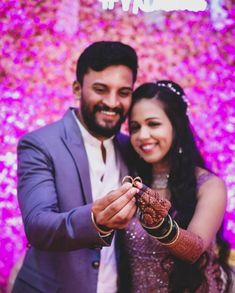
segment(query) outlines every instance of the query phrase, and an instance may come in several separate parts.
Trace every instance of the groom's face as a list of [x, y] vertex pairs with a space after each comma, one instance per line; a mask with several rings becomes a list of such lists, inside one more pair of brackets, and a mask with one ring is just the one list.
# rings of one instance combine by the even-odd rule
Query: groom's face
[[84, 76], [83, 83], [81, 86], [77, 81], [76, 84], [79, 89], [81, 98], [79, 113], [79, 118], [84, 125], [94, 136], [107, 138], [112, 136], [120, 130], [121, 125], [125, 120], [127, 114], [130, 107], [132, 97], [133, 85], [133, 75], [131, 69], [123, 65], [116, 65], [114, 66], [110, 66], [101, 71], [89, 70]]

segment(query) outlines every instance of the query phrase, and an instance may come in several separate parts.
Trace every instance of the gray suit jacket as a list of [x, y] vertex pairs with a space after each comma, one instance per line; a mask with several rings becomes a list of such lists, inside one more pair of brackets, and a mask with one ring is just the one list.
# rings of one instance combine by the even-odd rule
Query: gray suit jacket
[[[18, 145], [18, 198], [27, 237], [31, 247], [27, 250], [24, 262], [15, 282], [13, 293], [32, 293], [37, 292], [52, 293], [56, 292], [63, 293], [96, 293], [99, 260], [101, 247], [110, 245], [112, 237], [103, 239], [99, 236], [92, 223], [90, 215], [92, 199], [87, 157], [80, 131], [70, 109], [61, 120], [26, 135], [21, 139]], [[123, 157], [127, 152], [127, 137], [119, 133], [115, 138], [116, 151], [120, 151]], [[127, 169], [124, 163], [121, 169], [122, 177], [127, 174]]]

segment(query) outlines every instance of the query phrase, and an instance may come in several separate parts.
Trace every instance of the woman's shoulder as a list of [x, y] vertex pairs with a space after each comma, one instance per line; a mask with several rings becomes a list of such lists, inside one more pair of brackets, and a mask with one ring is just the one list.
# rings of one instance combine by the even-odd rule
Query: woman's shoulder
[[200, 167], [198, 167], [196, 168], [196, 172], [197, 188], [198, 188], [204, 183], [213, 178], [214, 180], [214, 177], [218, 177], [215, 174], [207, 170]]
[[198, 167], [197, 167], [196, 171], [197, 187], [197, 188], [199, 192], [205, 190], [210, 191], [208, 190], [213, 191], [217, 190], [218, 191], [222, 191], [226, 192], [226, 188], [225, 183], [222, 178], [212, 172], [202, 168]]

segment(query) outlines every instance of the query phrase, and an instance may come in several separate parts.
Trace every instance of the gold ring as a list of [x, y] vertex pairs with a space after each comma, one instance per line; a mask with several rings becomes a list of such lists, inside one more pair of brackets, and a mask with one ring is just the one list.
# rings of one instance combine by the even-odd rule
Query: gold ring
[[134, 179], [130, 176], [125, 176], [122, 180], [122, 184], [125, 184], [123, 183], [128, 182], [132, 184], [133, 186], [134, 182]]
[[128, 175], [129, 176], [125, 176], [122, 180], [122, 184], [126, 182], [128, 182], [132, 184], [133, 185], [135, 185], [135, 182], [138, 181], [141, 183], [142, 183], [142, 179], [138, 176], [134, 178], [132, 178], [132, 177]]
[[133, 183], [134, 185], [136, 181], [140, 181], [138, 182], [142, 183], [142, 179], [138, 176], [133, 179]]

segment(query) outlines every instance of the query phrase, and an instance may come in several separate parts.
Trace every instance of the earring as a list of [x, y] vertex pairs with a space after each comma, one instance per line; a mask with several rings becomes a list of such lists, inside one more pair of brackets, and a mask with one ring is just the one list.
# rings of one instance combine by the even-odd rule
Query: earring
[[179, 147], [178, 152], [180, 154], [184, 153], [183, 152], [183, 151], [182, 147]]

